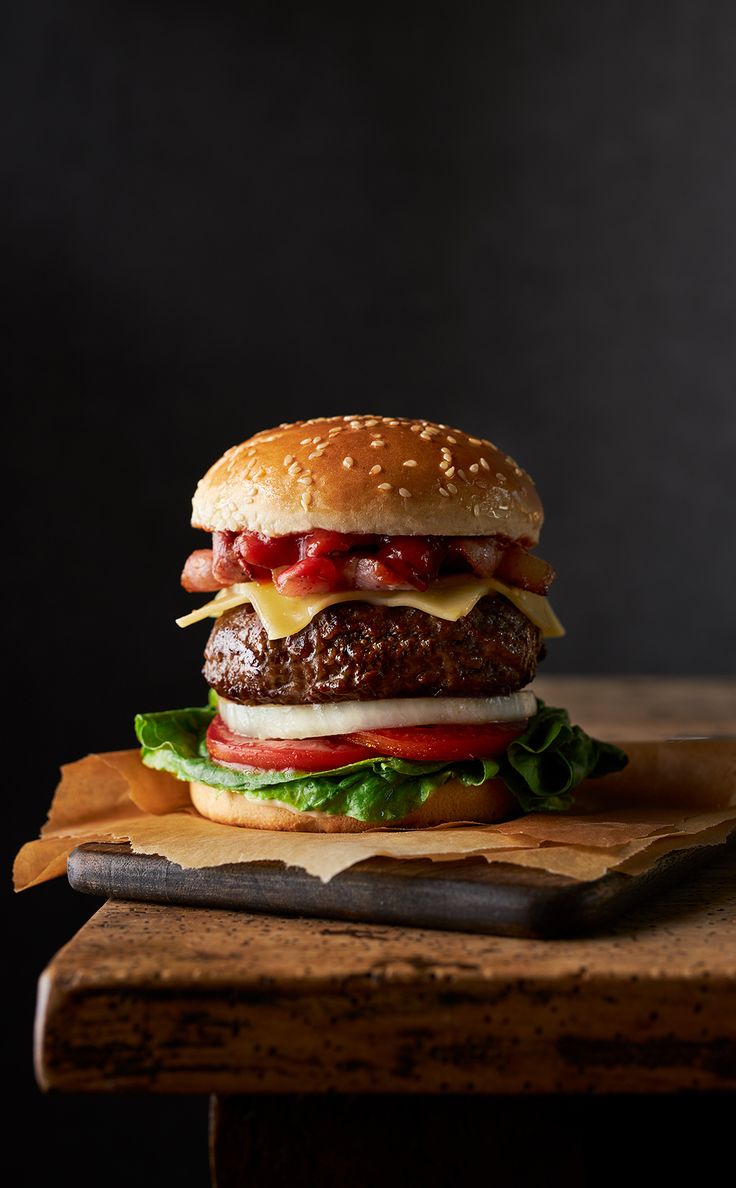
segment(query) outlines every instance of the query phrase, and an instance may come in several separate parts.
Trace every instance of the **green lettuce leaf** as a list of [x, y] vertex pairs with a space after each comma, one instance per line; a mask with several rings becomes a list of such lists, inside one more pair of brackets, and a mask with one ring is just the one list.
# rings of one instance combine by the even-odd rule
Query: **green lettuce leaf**
[[379, 756], [320, 773], [229, 768], [213, 762], [206, 749], [206, 730], [216, 711], [215, 699], [206, 707], [137, 715], [134, 723], [144, 764], [188, 781], [192, 780], [257, 799], [277, 800], [301, 811], [318, 811], [378, 822], [398, 820], [420, 806], [439, 787], [452, 778], [471, 786], [495, 777], [502, 778], [525, 812], [565, 810], [572, 804], [572, 791], [583, 779], [621, 769], [628, 760], [619, 749], [591, 738], [578, 727], [572, 727], [566, 711], [545, 706], [541, 701], [525, 732], [510, 744], [505, 755], [497, 759], [425, 763]]
[[573, 790], [586, 778], [596, 778], [622, 769], [629, 760], [619, 748], [591, 737], [578, 726], [572, 726], [566, 710], [545, 705], [539, 698], [537, 713], [529, 722], [526, 731], [509, 745], [499, 774], [526, 812], [567, 810], [573, 804]]

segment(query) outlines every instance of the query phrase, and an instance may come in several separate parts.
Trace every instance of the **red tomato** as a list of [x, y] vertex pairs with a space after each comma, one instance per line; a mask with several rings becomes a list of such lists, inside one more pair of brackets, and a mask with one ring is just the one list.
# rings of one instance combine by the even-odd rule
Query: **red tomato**
[[362, 731], [349, 734], [345, 738], [382, 754], [418, 761], [446, 761], [496, 757], [502, 754], [510, 742], [524, 731], [526, 721], [511, 723], [499, 723], [459, 726], [423, 726]]
[[207, 732], [207, 748], [212, 758], [228, 764], [245, 765], [272, 770], [292, 769], [304, 772], [324, 771], [373, 757], [372, 753], [346, 736], [291, 740], [249, 738], [231, 731], [218, 715], [212, 721]]
[[387, 538], [378, 555], [380, 560], [384, 562], [415, 588], [425, 591], [430, 581], [437, 576], [442, 548], [434, 540], [421, 536], [392, 536]]
[[290, 565], [297, 561], [299, 554], [298, 536], [288, 535], [281, 537], [268, 537], [260, 533], [242, 530], [238, 535], [235, 548], [240, 559], [246, 566], [255, 566], [272, 569]]

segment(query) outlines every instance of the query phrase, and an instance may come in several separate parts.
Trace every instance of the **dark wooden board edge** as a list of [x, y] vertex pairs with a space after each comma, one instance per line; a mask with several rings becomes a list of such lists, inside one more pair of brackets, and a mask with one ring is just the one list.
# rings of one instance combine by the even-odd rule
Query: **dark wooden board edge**
[[279, 862], [246, 863], [187, 870], [158, 856], [133, 854], [127, 844], [89, 843], [76, 848], [68, 859], [68, 879], [74, 890], [104, 897], [353, 921], [546, 939], [585, 934], [599, 930], [721, 855], [736, 842], [736, 833], [720, 846], [696, 846], [664, 854], [651, 869], [636, 877], [614, 872], [584, 883], [542, 871], [472, 858], [450, 863], [372, 859], [350, 868], [326, 883], [298, 868], [288, 868]]

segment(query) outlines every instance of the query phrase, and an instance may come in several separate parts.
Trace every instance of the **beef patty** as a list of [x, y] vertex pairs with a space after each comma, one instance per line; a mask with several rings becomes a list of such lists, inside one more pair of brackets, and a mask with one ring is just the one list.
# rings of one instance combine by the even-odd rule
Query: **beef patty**
[[339, 604], [319, 612], [305, 629], [285, 638], [270, 642], [256, 613], [245, 605], [224, 613], [213, 627], [205, 653], [204, 676], [209, 685], [224, 697], [240, 703], [302, 704], [415, 696], [499, 696], [520, 690], [533, 678], [542, 648], [540, 632], [517, 608], [500, 594], [482, 597], [471, 612], [455, 623], [407, 607], [392, 608], [355, 601]]

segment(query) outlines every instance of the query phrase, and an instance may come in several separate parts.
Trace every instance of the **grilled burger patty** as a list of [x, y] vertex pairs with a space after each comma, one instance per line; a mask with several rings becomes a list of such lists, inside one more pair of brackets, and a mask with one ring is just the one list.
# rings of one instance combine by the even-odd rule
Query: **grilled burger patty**
[[484, 696], [509, 694], [522, 688], [532, 680], [543, 648], [540, 630], [502, 595], [484, 596], [467, 616], [454, 623], [409, 607], [392, 608], [355, 601], [339, 604], [319, 612], [304, 630], [280, 640], [270, 641], [256, 613], [245, 605], [224, 613], [216, 622], [207, 645], [203, 673], [208, 684], [222, 696], [240, 703], [304, 704], [410, 696]]

